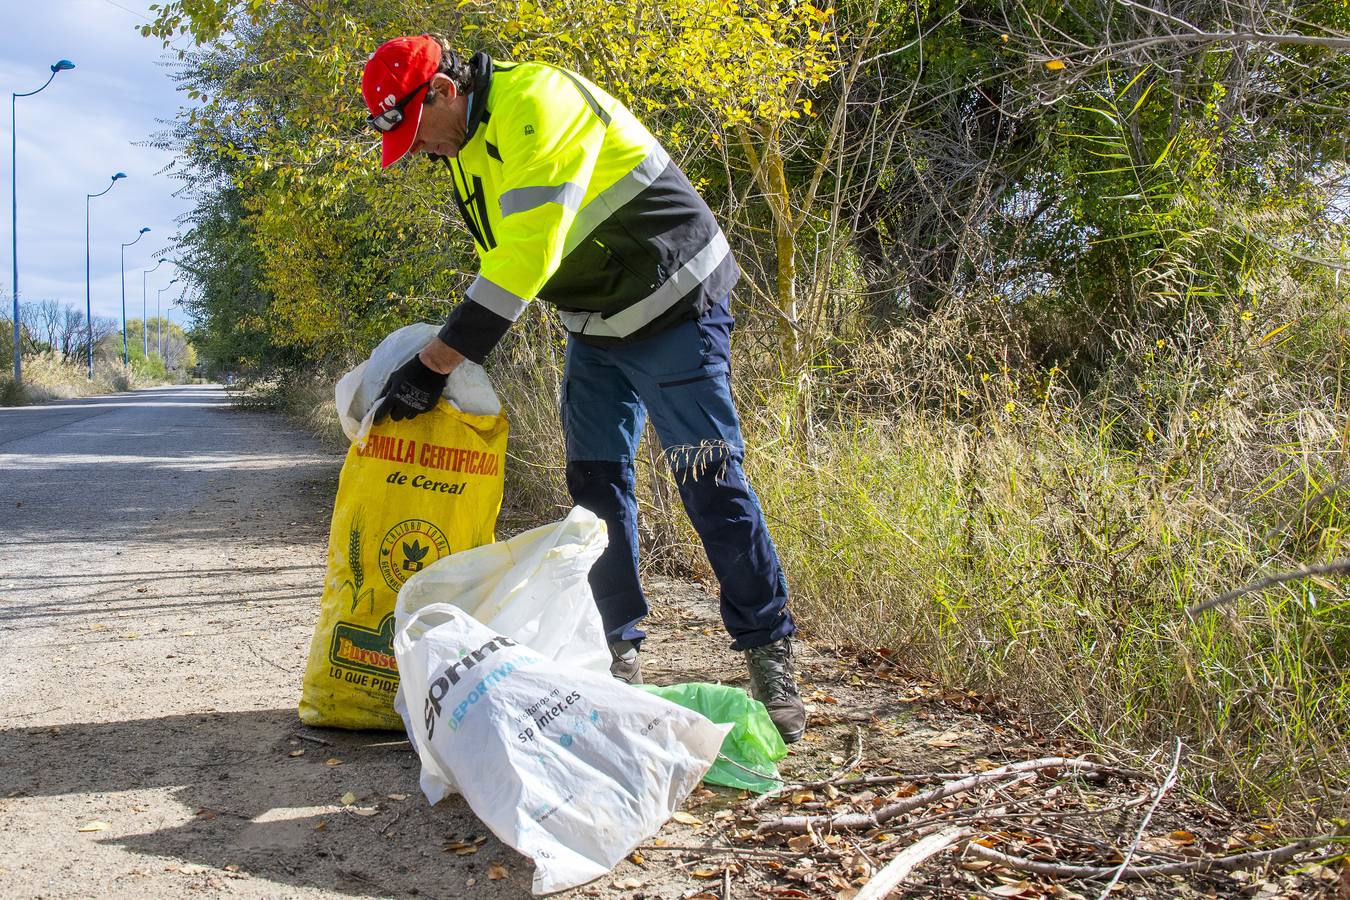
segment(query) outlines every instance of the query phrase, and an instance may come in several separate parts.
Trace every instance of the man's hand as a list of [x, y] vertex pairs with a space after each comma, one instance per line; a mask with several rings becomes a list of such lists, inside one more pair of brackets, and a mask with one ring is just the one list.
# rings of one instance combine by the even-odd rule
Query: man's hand
[[382, 394], [385, 399], [376, 412], [375, 422], [380, 422], [388, 414], [395, 422], [413, 418], [434, 408], [446, 384], [448, 373], [437, 372], [423, 362], [419, 353], [392, 373], [383, 390]]

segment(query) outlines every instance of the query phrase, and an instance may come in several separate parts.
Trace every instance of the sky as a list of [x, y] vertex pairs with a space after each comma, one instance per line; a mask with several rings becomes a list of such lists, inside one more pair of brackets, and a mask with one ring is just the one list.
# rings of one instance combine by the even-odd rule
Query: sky
[[[60, 72], [42, 93], [17, 99], [17, 168], [19, 293], [21, 302], [52, 299], [84, 309], [86, 297], [85, 262], [86, 194], [103, 191], [116, 171], [127, 173], [108, 193], [90, 201], [90, 299], [94, 316], [122, 318], [121, 244], [132, 242], [143, 226], [152, 230], [125, 250], [127, 318], [142, 317], [142, 273], [166, 253], [180, 218], [192, 204], [173, 195], [182, 185], [162, 172], [174, 155], [141, 145], [174, 117], [181, 103], [164, 63], [169, 57], [158, 39], [141, 37], [136, 27], [148, 23], [151, 0], [0, 0], [0, 90], [12, 94], [37, 90], [49, 76], [52, 63], [64, 58], [75, 62], [75, 70]], [[0, 292], [8, 312], [13, 285], [11, 163], [12, 121], [4, 108], [0, 232]], [[154, 317], [157, 292], [179, 274], [169, 261], [145, 277], [147, 313]], [[165, 305], [179, 296], [184, 279], [159, 295]], [[168, 315], [181, 323], [185, 315], [175, 307]]]

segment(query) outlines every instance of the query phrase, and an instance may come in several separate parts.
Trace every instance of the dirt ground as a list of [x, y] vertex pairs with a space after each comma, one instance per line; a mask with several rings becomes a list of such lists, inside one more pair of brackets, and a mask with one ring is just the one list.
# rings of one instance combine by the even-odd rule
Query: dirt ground
[[[228, 409], [213, 398], [172, 431], [199, 429], [204, 446], [154, 461], [143, 423], [122, 425], [125, 442], [90, 455], [116, 462], [110, 470], [76, 457], [68, 434], [32, 444], [50, 430], [93, 429], [88, 419], [8, 441], [0, 427], [0, 501], [13, 517], [0, 551], [0, 686], [0, 895], [7, 897], [529, 897], [532, 864], [497, 841], [457, 796], [430, 808], [417, 789], [418, 759], [398, 733], [320, 731], [301, 727], [294, 712], [323, 580], [326, 535], [340, 459], [276, 416]], [[779, 816], [865, 810], [942, 784], [945, 775], [1082, 750], [1041, 739], [990, 698], [943, 691], [908, 676], [879, 654], [831, 651], [808, 634], [801, 660], [812, 730], [780, 766], [787, 780], [835, 782], [791, 791], [759, 810], [740, 792], [702, 788], [661, 832], [607, 877], [561, 896], [617, 898], [850, 897], [872, 872], [910, 843], [924, 821], [970, 824], [1005, 853], [1113, 865], [1134, 836], [1147, 805], [1110, 808], [1148, 794], [1167, 771], [1167, 747], [1148, 779], [1075, 779], [1053, 770], [1003, 790], [935, 804], [882, 828], [757, 836], [756, 825]], [[652, 578], [653, 615], [643, 663], [649, 682], [745, 681], [742, 661], [728, 650], [707, 585]], [[1243, 822], [1174, 788], [1163, 798], [1136, 843], [1151, 862], [1249, 850], [1274, 841], [1260, 823]], [[1104, 883], [1050, 879], [946, 852], [917, 869], [898, 896], [1096, 897]], [[1253, 865], [1231, 873], [1154, 878], [1120, 888], [1120, 896], [1333, 896], [1336, 874], [1329, 868], [1285, 865], [1270, 874]], [[982, 824], [968, 812], [1002, 805], [1011, 815]], [[138, 491], [99, 487], [144, 477]], [[503, 535], [536, 524], [503, 520]]]

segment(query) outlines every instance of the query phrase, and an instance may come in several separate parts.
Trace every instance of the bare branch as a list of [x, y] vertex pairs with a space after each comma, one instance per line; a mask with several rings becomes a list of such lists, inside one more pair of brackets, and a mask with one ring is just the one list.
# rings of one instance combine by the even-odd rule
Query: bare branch
[[1254, 593], [1279, 584], [1321, 575], [1350, 573], [1350, 559], [1342, 559], [1330, 563], [1303, 567], [1299, 569], [1270, 576], [1244, 586], [1219, 596], [1187, 608], [1186, 613], [1191, 618], [1250, 593]]
[[904, 850], [868, 880], [855, 896], [853, 900], [885, 900], [897, 886], [907, 878], [912, 871], [928, 859], [969, 836], [972, 832], [967, 828], [950, 828], [924, 838]]
[[1121, 870], [1115, 866], [1085, 866], [1040, 862], [1006, 854], [973, 842], [968, 844], [965, 851], [967, 855], [1019, 870], [1061, 878], [1087, 879], [1108, 877], [1120, 870], [1120, 880], [1132, 880], [1154, 876], [1198, 874], [1216, 871], [1230, 871], [1251, 866], [1275, 864], [1286, 861], [1320, 844], [1335, 839], [1328, 837], [1316, 837], [1301, 840], [1279, 848], [1223, 857], [1208, 857], [1189, 861], [1143, 866], [1132, 866]]

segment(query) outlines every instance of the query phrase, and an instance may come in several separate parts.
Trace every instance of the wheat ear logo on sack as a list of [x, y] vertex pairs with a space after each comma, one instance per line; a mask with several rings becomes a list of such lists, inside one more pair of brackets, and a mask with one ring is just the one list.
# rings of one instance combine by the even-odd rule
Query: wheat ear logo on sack
[[374, 587], [362, 590], [365, 580], [365, 575], [361, 555], [362, 533], [362, 510], [358, 509], [352, 518], [349, 528], [349, 536], [346, 550], [348, 567], [352, 577], [343, 581], [338, 587], [339, 592], [345, 589], [350, 590], [353, 598], [349, 612], [355, 612], [361, 603], [368, 601], [371, 613], [374, 612]]
[[397, 592], [410, 576], [450, 553], [448, 541], [442, 531], [430, 522], [418, 519], [409, 519], [398, 523], [386, 533], [380, 547], [380, 570], [389, 589]]
[[376, 630], [345, 622], [338, 622], [334, 628], [329, 653], [329, 660], [335, 666], [383, 677], [397, 676], [398, 669], [393, 649], [394, 619], [392, 611], [384, 617]]

